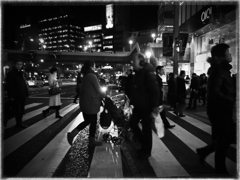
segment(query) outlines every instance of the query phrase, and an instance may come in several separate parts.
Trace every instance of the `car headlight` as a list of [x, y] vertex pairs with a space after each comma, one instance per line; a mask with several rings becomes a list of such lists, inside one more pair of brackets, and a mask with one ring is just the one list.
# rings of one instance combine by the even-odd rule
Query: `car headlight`
[[105, 86], [104, 86], [100, 88], [103, 90], [101, 91], [106, 92], [107, 91], [107, 87]]

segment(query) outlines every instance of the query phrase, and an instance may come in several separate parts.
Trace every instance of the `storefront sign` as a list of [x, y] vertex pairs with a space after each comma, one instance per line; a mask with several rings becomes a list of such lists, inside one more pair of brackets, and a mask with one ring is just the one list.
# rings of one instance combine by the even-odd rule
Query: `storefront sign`
[[26, 28], [32, 26], [29, 24], [30, 25], [24, 24], [26, 25], [21, 25], [20, 28]]
[[201, 18], [202, 23], [203, 22], [207, 19], [211, 17], [210, 16], [212, 13], [212, 7], [209, 7], [208, 9], [203, 12], [202, 11]]

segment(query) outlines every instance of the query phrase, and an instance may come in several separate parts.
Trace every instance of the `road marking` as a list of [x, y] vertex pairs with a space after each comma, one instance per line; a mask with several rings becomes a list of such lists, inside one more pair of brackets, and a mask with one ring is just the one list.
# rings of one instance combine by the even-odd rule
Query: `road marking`
[[25, 109], [27, 109], [37, 106], [41, 104], [44, 104], [42, 103], [30, 103], [32, 104], [25, 105]]
[[[174, 176], [181, 177], [188, 177], [190, 176], [187, 172], [181, 165], [174, 156], [171, 152], [165, 145], [158, 137], [154, 131], [152, 131], [153, 140], [152, 147], [151, 157], [149, 157], [149, 162], [153, 168], [157, 177], [169, 177], [173, 176], [173, 172], [174, 172]], [[140, 123], [138, 127], [142, 128]]]
[[[169, 129], [169, 131], [170, 131], [183, 142], [191, 149], [196, 153], [196, 149], [199, 148], [206, 146], [207, 144], [198, 138], [193, 135], [183, 128], [172, 121], [173, 120], [168, 119], [170, 123], [170, 124], [174, 124], [176, 126], [172, 129]], [[226, 158], [226, 165], [228, 168], [229, 173], [233, 175], [236, 173], [236, 164], [228, 158]], [[206, 158], [206, 162], [211, 166], [214, 168], [215, 167], [214, 158], [214, 154], [216, 153], [212, 153]]]
[[[38, 109], [25, 114], [22, 119], [22, 123], [23, 122], [41, 113], [42, 113], [42, 111], [48, 108], [48, 106], [44, 106], [44, 107]], [[10, 121], [9, 119], [5, 128], [6, 129], [7, 129], [16, 125], [16, 123], [15, 118], [11, 118]]]
[[[11, 137], [7, 139], [3, 142], [4, 156], [2, 157], [5, 157], [14, 151], [22, 145], [28, 141], [36, 135], [52, 124], [59, 119], [57, 118], [55, 118], [55, 113], [46, 118], [23, 130]], [[79, 105], [73, 104], [69, 104], [69, 105], [60, 110], [60, 114], [63, 116], [78, 106]]]
[[17, 177], [52, 177], [52, 176], [58, 167], [64, 157], [68, 151], [70, 147], [70, 146], [67, 141], [67, 132], [70, 132], [82, 122], [84, 121], [83, 118], [82, 113], [80, 113], [58, 134], [57, 134], [55, 138], [45, 146], [45, 148], [40, 151], [18, 174]]

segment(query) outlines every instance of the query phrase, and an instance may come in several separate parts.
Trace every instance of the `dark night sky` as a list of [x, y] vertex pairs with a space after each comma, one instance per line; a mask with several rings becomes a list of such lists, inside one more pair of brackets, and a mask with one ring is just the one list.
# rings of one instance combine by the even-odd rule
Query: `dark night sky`
[[[71, 12], [73, 12], [76, 16], [80, 18], [81, 22], [100, 22], [102, 17], [98, 14], [102, 14], [104, 18], [105, 7], [104, 4], [94, 4], [90, 3], [86, 4], [81, 3], [81, 4], [75, 2], [67, 3], [66, 2], [60, 3], [61, 2], [53, 4], [45, 1], [34, 3], [29, 3], [27, 4], [22, 2], [20, 3], [13, 2], [2, 2], [2, 34], [3, 48], [8, 48], [8, 46], [13, 46], [15, 27], [19, 27], [20, 25], [25, 23], [25, 16], [30, 16], [33, 20], [33, 21], [38, 19], [38, 17], [42, 17], [42, 15], [52, 13], [61, 7], [63, 11], [69, 8]], [[130, 9], [130, 30], [145, 30], [157, 28], [157, 14], [158, 6], [155, 4], [146, 3], [144, 4], [134, 3], [136, 4], [131, 4]]]

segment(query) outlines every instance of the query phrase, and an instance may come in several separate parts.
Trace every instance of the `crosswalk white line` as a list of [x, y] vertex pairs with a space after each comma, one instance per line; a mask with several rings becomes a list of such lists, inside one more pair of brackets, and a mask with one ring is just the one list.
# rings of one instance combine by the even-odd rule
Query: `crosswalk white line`
[[[11, 153], [29, 140], [49, 126], [59, 119], [57, 118], [55, 118], [55, 113], [46, 118], [23, 130], [11, 137], [5, 140], [3, 143], [4, 152], [3, 157], [5, 157]], [[63, 116], [78, 106], [77, 104], [69, 104], [69, 105], [60, 110], [60, 114]]]
[[[170, 123], [175, 125], [175, 127], [173, 129], [169, 129], [169, 131], [170, 131], [183, 142], [191, 149], [196, 153], [196, 149], [199, 148], [206, 146], [207, 144], [198, 138], [193, 135], [189, 132], [169, 119], [168, 119]], [[228, 168], [230, 174], [234, 175], [236, 172], [235, 173], [236, 164], [228, 158], [226, 158], [226, 165]], [[213, 153], [207, 157], [206, 160], [207, 163], [214, 168], [215, 167], [214, 160], [214, 153]]]
[[[22, 123], [23, 122], [41, 113], [43, 113], [41, 112], [49, 107], [47, 106], [42, 107], [40, 108], [25, 114], [22, 119]], [[6, 129], [16, 125], [16, 121], [15, 118], [10, 118], [12, 119], [8, 120], [7, 125], [5, 128], [6, 128]]]
[[25, 105], [25, 110], [39, 105], [43, 103], [30, 103], [32, 104]]
[[156, 132], [152, 132], [153, 140], [152, 150], [151, 157], [149, 157], [149, 161], [154, 170], [155, 173], [158, 178], [169, 177], [173, 176], [182, 177], [190, 177], [190, 176], [187, 172], [181, 165], [173, 155], [170, 151], [165, 145], [158, 137], [155, 133]]
[[[157, 177], [169, 177], [173, 176], [173, 172], [174, 172], [174, 176], [181, 177], [186, 177], [190, 176], [187, 172], [181, 165], [174, 156], [171, 152], [165, 145], [158, 137], [154, 131], [152, 131], [152, 135], [153, 139], [152, 148], [151, 157], [149, 157], [149, 162], [153, 168], [155, 173]], [[142, 129], [142, 126], [139, 122], [139, 128]]]
[[46, 145], [44, 149], [39, 152], [25, 167], [18, 173], [17, 177], [52, 177], [57, 168], [66, 154], [70, 147], [70, 146], [67, 141], [67, 132], [71, 132], [77, 125], [83, 121], [83, 118], [82, 113], [79, 113], [57, 136], [50, 142]]
[[[186, 115], [185, 117], [181, 117], [181, 119], [189, 123], [190, 124], [191, 124], [199, 129], [200, 129], [205, 132], [211, 135], [212, 134], [211, 130], [211, 126], [196, 119]], [[236, 146], [232, 144], [231, 146], [236, 149]], [[176, 115], [174, 113], [169, 111], [169, 113], [174, 114], [172, 115]], [[169, 119], [168, 117], [167, 119]]]

